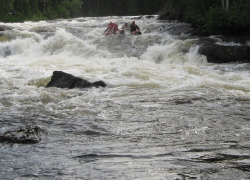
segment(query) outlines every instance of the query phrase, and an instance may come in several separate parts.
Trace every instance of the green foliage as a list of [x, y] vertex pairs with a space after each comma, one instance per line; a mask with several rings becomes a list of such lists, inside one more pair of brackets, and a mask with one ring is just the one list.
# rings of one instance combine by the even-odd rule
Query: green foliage
[[190, 22], [194, 24], [196, 25], [194, 26], [200, 26], [204, 23], [205, 19], [204, 14], [204, 10], [200, 7], [200, 3], [198, 3], [194, 0], [190, 0], [190, 2], [186, 4], [185, 17], [184, 15], [185, 21]]
[[6, 14], [6, 15], [1, 17], [1, 21], [6, 22], [23, 22], [27, 19], [26, 18], [23, 14], [17, 13], [14, 14], [16, 15]]
[[250, 10], [249, 12], [250, 6], [250, 1], [245, 1], [244, 3], [239, 1], [236, 3], [231, 3], [231, 5], [228, 10], [224, 10], [217, 6], [210, 9], [205, 16], [205, 20], [203, 24], [203, 26], [207, 32], [213, 33], [236, 34], [243, 32], [249, 28], [250, 28]]
[[[27, 20], [34, 20], [34, 21], [47, 19], [66, 18], [72, 17], [81, 16], [81, 7], [83, 3], [83, 0], [9, 0], [7, 1], [3, 0], [1, 1], [0, 2], [0, 21], [9, 22], [15, 22], [19, 21], [21, 22]], [[14, 14], [10, 14], [13, 9], [15, 12]]]
[[35, 21], [45, 20], [48, 18], [44, 16], [43, 13], [39, 12], [35, 13], [37, 14], [32, 15], [32, 18], [31, 16], [30, 20]]
[[165, 6], [171, 6], [174, 10], [178, 11], [183, 12], [184, 15], [182, 20], [190, 23], [195, 27], [202, 27], [207, 33], [220, 34], [235, 34], [243, 32], [250, 28], [250, 0], [229, 0], [229, 9], [223, 8], [222, 1], [220, 0], [187, 0], [189, 1], [181, 0], [165, 0]]
[[70, 17], [75, 17], [80, 15], [80, 12], [81, 6], [83, 3], [79, 0], [63, 0], [62, 3], [62, 7], [69, 16], [70, 14]]
[[[130, 0], [132, 1], [124, 0], [0, 0], [0, 21], [4, 21], [11, 22], [15, 21], [34, 20], [50, 19], [63, 18], [67, 18], [83, 16], [110, 16], [114, 15], [118, 16], [127, 15], [134, 15], [153, 14], [160, 10], [163, 6], [165, 0]], [[14, 16], [9, 16], [12, 9], [15, 9], [16, 14], [15, 12]]]
[[216, 33], [221, 33], [227, 29], [229, 25], [229, 19], [228, 21], [229, 13], [228, 11], [222, 11], [220, 8], [216, 7], [211, 9], [210, 9], [206, 15], [205, 16], [205, 21], [202, 23], [204, 24], [203, 26], [206, 30], [207, 32]]

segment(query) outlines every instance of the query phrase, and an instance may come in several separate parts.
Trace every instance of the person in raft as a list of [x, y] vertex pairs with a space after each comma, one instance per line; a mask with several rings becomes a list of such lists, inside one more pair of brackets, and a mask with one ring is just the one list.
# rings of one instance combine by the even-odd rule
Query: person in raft
[[130, 26], [129, 28], [128, 23], [125, 23], [122, 27], [121, 29], [125, 30], [129, 30], [130, 32]]
[[116, 34], [117, 31], [120, 31], [118, 29], [118, 25], [116, 23], [110, 22], [107, 28], [104, 33], [105, 35]]
[[130, 32], [134, 35], [140, 35], [141, 33], [140, 28], [135, 24], [135, 20], [134, 22], [133, 20], [130, 26]]

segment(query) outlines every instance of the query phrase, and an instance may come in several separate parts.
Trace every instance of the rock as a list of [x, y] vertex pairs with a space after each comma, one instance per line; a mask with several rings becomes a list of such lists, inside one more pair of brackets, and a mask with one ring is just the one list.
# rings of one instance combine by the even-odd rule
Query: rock
[[4, 142], [13, 143], [28, 144], [34, 144], [40, 142], [40, 139], [36, 137], [29, 138], [25, 138], [23, 137], [19, 138], [11, 136], [8, 136], [0, 135], [0, 143]]
[[66, 88], [72, 89], [73, 88], [81, 88], [98, 87], [103, 87], [108, 86], [102, 81], [97, 81], [93, 83], [91, 83], [88, 81], [64, 72], [60, 71], [54, 71], [52, 77], [51, 81], [47, 84], [47, 87], [51, 87]]
[[250, 46], [231, 46], [213, 45], [206, 45], [204, 46], [199, 48], [198, 52], [201, 54], [206, 56], [207, 57], [207, 61], [211, 63], [221, 63], [240, 62], [250, 62]]
[[147, 15], [143, 17], [150, 19], [156, 17], [152, 15]]
[[249, 36], [249, 32], [250, 30], [248, 28], [232, 27], [227, 27], [219, 29], [219, 28], [213, 31], [214, 32], [208, 31], [202, 27], [195, 27], [195, 25], [193, 24], [191, 24], [191, 27], [193, 27], [193, 30], [190, 31], [190, 35], [193, 36], [207, 36], [216, 35], [233, 36], [239, 36], [237, 37], [245, 36]]
[[32, 124], [27, 124], [26, 126], [17, 128], [18, 129], [11, 130], [7, 130], [9, 131], [2, 133], [4, 134], [0, 134], [0, 143], [6, 142], [11, 143], [31, 144], [37, 143], [41, 141], [41, 132], [44, 132], [40, 127], [35, 124], [31, 123]]
[[12, 27], [3, 25], [0, 25], [0, 31], [10, 30], [14, 29]]
[[190, 36], [210, 36], [211, 34], [212, 33], [208, 33], [203, 29], [205, 28], [194, 28], [189, 32]]

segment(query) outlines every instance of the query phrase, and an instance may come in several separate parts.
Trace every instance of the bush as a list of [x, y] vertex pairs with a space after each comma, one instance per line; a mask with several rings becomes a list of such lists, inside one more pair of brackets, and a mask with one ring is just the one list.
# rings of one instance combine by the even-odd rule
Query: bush
[[7, 15], [0, 18], [0, 21], [5, 22], [24, 22], [26, 18], [24, 17], [26, 16], [16, 14], [14, 15]]
[[209, 10], [205, 16], [205, 19], [203, 27], [204, 27], [207, 32], [212, 33], [221, 33], [228, 29], [230, 26], [229, 20], [228, 19], [229, 15], [229, 11], [222, 10], [221, 8], [215, 7]]

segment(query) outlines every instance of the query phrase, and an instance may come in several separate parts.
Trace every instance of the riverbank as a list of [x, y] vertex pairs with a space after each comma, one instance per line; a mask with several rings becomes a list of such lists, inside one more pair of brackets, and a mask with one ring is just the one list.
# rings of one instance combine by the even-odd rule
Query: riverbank
[[[158, 20], [176, 20], [182, 22], [190, 23], [190, 27], [189, 36], [196, 36], [201, 37], [201, 46], [198, 52], [203, 55], [207, 57], [207, 61], [211, 63], [230, 63], [234, 62], [241, 63], [250, 63], [250, 49], [249, 45], [250, 39], [250, 30], [247, 26], [243, 27], [232, 27], [228, 26], [228, 28], [222, 27], [220, 29], [214, 30], [208, 29], [211, 27], [202, 26], [198, 23], [191, 22], [187, 20], [185, 9], [182, 8], [166, 7], [160, 11], [156, 14], [159, 14]], [[211, 36], [218, 36], [222, 39], [222, 43], [220, 45], [217, 41], [212, 41], [202, 40], [202, 38], [210, 37]], [[230, 42], [231, 44], [227, 43]]]
[[[250, 39], [250, 21], [248, 17], [244, 17], [250, 12], [244, 8], [242, 8], [242, 12], [238, 12], [241, 10], [235, 10], [237, 4], [229, 10], [224, 10], [219, 7], [214, 7], [210, 9], [205, 11], [201, 11], [198, 9], [192, 9], [196, 11], [196, 15], [193, 11], [192, 13], [190, 7], [186, 7], [183, 5], [171, 5], [162, 9], [155, 14], [159, 14], [159, 20], [177, 20], [183, 22], [190, 23], [193, 30], [190, 35], [198, 36], [196, 35], [203, 36], [217, 35], [234, 36], [245, 37]], [[244, 13], [245, 10], [248, 13]]]

